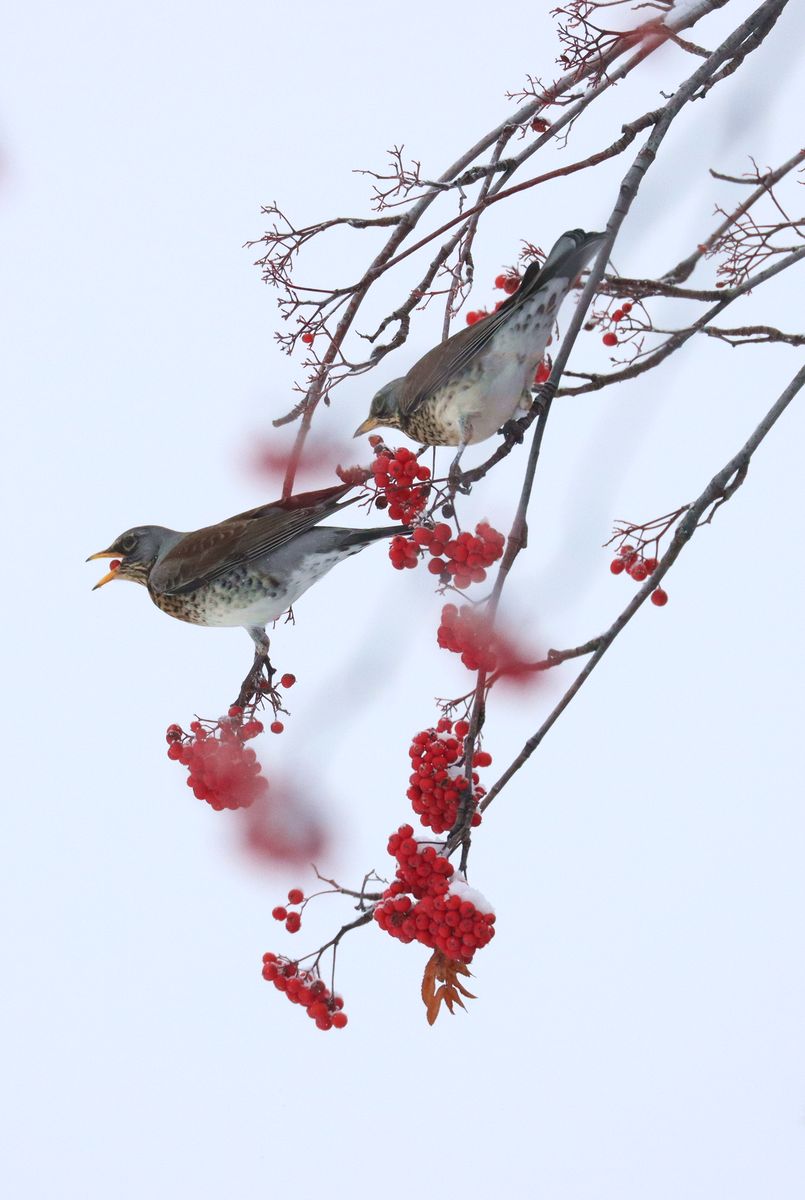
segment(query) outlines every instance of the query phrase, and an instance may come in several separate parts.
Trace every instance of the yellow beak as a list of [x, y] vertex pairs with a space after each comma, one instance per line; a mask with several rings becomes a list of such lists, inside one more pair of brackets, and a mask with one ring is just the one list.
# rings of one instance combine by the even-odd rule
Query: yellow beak
[[360, 424], [352, 436], [357, 437], [369, 432], [379, 427], [382, 423], [375, 417], [369, 416]]
[[[86, 561], [88, 562], [104, 558], [114, 558], [118, 557], [119, 552], [107, 549], [96, 553], [89, 556]], [[112, 580], [116, 577], [118, 568], [114, 568], [101, 578], [92, 590], [96, 590]]]

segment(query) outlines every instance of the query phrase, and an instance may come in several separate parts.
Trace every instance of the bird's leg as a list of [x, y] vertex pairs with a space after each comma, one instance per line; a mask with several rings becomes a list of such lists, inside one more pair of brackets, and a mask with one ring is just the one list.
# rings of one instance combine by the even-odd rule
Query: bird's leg
[[451, 498], [459, 491], [468, 493], [470, 489], [469, 485], [461, 483], [461, 472], [459, 467], [460, 461], [464, 451], [471, 440], [473, 429], [472, 424], [468, 417], [463, 416], [459, 418], [460, 440], [457, 447], [457, 451], [448, 473], [448, 485]]
[[255, 644], [254, 660], [250, 670], [242, 682], [236, 703], [240, 708], [256, 705], [270, 689], [274, 671], [269, 658], [269, 639], [263, 627], [248, 627], [248, 632]]

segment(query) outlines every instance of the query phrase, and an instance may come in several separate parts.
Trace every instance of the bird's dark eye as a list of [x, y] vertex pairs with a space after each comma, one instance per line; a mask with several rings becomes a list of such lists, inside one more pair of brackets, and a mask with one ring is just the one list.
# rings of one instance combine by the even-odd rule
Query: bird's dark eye
[[129, 534], [120, 540], [120, 547], [123, 552], [127, 554], [134, 550], [137, 543], [137, 539], [135, 535]]

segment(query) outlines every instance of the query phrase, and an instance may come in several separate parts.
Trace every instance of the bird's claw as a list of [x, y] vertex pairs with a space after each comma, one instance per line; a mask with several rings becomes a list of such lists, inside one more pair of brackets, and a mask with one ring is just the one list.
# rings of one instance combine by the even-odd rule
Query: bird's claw
[[528, 424], [525, 418], [512, 418], [504, 424], [500, 431], [507, 445], [510, 447], [523, 442], [528, 426]]
[[266, 652], [257, 649], [252, 666], [242, 682], [236, 703], [242, 709], [258, 705], [272, 689], [271, 685], [275, 671]]
[[456, 462], [451, 465], [448, 474], [448, 489], [450, 497], [453, 498], [457, 492], [465, 495], [470, 493], [472, 485], [464, 480], [464, 474]]

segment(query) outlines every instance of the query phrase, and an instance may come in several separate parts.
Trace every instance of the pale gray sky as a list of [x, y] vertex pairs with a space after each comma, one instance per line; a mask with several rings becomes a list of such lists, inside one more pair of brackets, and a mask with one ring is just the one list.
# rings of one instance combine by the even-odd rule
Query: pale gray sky
[[[5, 1194], [30, 1200], [259, 1197], [290, 1187], [298, 1197], [408, 1196], [453, 1185], [468, 1200], [507, 1193], [549, 1200], [793, 1200], [803, 1195], [805, 1098], [801, 740], [803, 403], [795, 403], [756, 455], [746, 484], [667, 577], [668, 607], [641, 611], [516, 783], [492, 807], [472, 850], [471, 879], [496, 905], [497, 937], [475, 960], [471, 1010], [427, 1027], [418, 992], [427, 952], [364, 928], [343, 943], [337, 976], [351, 1024], [324, 1036], [259, 976], [263, 950], [313, 950], [351, 911], [322, 899], [294, 941], [269, 916], [291, 884], [310, 887], [310, 872], [261, 873], [233, 851], [233, 822], [194, 799], [165, 753], [164, 727], [224, 708], [252, 653], [243, 632], [198, 629], [165, 619], [136, 587], [89, 590], [100, 572], [83, 559], [130, 525], [151, 521], [191, 529], [272, 497], [277, 487], [243, 471], [243, 455], [288, 403], [295, 367], [275, 349], [276, 307], [242, 243], [263, 231], [260, 205], [276, 199], [298, 222], [365, 210], [369, 182], [351, 169], [381, 165], [395, 142], [433, 174], [500, 119], [526, 73], [550, 76], [554, 45], [547, 9], [511, 0], [400, 6], [170, 3], [118, 6], [83, 1], [19, 6], [6, 36], [0, 98], [6, 493], [7, 766], [0, 874], [7, 928], [3, 995]], [[615, 517], [650, 518], [692, 498], [738, 447], [802, 361], [791, 347], [731, 350], [708, 341], [637, 382], [556, 406], [534, 492], [529, 553], [513, 574], [503, 607], [544, 647], [577, 644], [610, 623], [634, 585], [609, 575], [603, 543]], [[393, 573], [380, 546], [333, 571], [274, 636], [276, 664], [298, 675], [285, 734], [259, 740], [267, 771], [316, 792], [335, 841], [322, 869], [349, 883], [387, 866], [386, 836], [405, 819], [409, 736], [435, 719], [434, 696], [459, 693], [467, 673], [434, 643], [439, 603], [421, 572]], [[799, 147], [804, 83], [791, 52], [805, 36], [802, 11], [785, 13], [764, 52], [676, 123], [619, 240], [615, 261], [623, 274], [665, 271], [711, 227], [713, 206], [736, 198], [706, 172], [780, 163]], [[480, 228], [474, 307], [493, 299], [491, 280], [526, 238], [546, 246], [567, 226], [601, 227], [626, 166], [626, 158], [503, 204]], [[338, 442], [354, 429], [375, 386], [403, 370], [439, 336], [436, 310], [420, 315], [409, 343], [369, 377], [342, 388], [321, 430]], [[675, 79], [670, 47], [577, 134], [577, 153], [608, 141]], [[540, 692], [491, 704], [485, 745], [501, 769], [540, 722], [572, 667]], [[369, 239], [355, 232], [326, 243], [305, 270], [315, 283], [351, 280], [368, 259]], [[508, 529], [522, 468], [522, 452], [472, 496], [465, 511]], [[742, 314], [801, 331], [802, 285], [784, 276], [751, 299]], [[752, 6], [736, 0], [695, 34], [706, 45]], [[581, 344], [575, 364], [606, 362], [598, 338]]]

